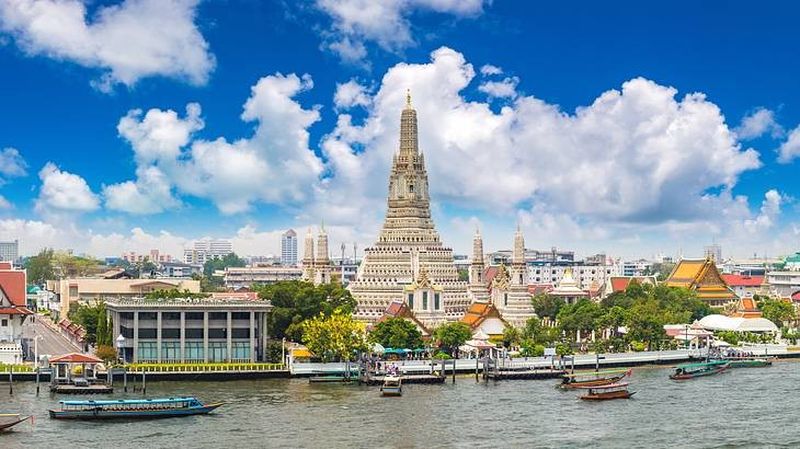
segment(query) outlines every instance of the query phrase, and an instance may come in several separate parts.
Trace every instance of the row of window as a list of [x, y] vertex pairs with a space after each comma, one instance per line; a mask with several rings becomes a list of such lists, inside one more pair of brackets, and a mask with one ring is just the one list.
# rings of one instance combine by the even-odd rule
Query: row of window
[[[190, 321], [204, 321], [204, 312], [185, 312], [185, 320]], [[208, 320], [227, 320], [227, 312], [208, 312]], [[180, 312], [162, 312], [162, 320], [169, 320], [180, 321]], [[250, 312], [232, 312], [230, 317], [234, 320], [250, 320]], [[157, 312], [139, 312], [139, 320], [157, 320]], [[119, 317], [123, 320], [133, 320], [134, 316], [133, 312], [121, 312]]]
[[[191, 341], [185, 341], [185, 355], [184, 360], [189, 361], [205, 361], [204, 347], [203, 342]], [[208, 342], [208, 360], [211, 362], [223, 362], [229, 359], [227, 352], [227, 344], [224, 342]], [[158, 361], [157, 342], [139, 342], [137, 349], [137, 356], [140, 361]], [[161, 361], [181, 361], [180, 346], [180, 342], [162, 342], [161, 351]], [[249, 359], [251, 354], [251, 350], [249, 342], [237, 342], [231, 343], [231, 355], [230, 359]]]
[[[429, 310], [429, 300], [428, 291], [422, 291], [422, 295], [421, 302], [422, 300], [421, 309], [424, 310]], [[433, 306], [433, 310], [440, 310], [441, 306], [440, 293], [434, 291]], [[414, 304], [415, 298], [413, 293], [408, 293], [408, 305], [410, 309], [414, 310]]]
[[[207, 336], [211, 339], [222, 339], [227, 338], [227, 328], [209, 328]], [[204, 338], [203, 328], [185, 328], [185, 338], [190, 339], [200, 339]], [[162, 339], [180, 339], [180, 328], [162, 328]], [[139, 328], [139, 333], [138, 337], [141, 339], [153, 339], [157, 338], [157, 328]], [[239, 339], [250, 338], [250, 328], [232, 328], [231, 337], [235, 339]], [[125, 326], [120, 326], [120, 331], [124, 338], [133, 338], [133, 329]]]

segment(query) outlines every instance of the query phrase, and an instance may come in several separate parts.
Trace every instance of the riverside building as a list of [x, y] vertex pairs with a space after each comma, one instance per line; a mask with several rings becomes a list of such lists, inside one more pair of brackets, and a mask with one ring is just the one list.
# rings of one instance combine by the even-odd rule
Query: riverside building
[[111, 299], [106, 301], [106, 311], [112, 322], [114, 335], [124, 337], [121, 350], [126, 363], [143, 363], [258, 362], [265, 360], [264, 349], [267, 343], [267, 317], [272, 307], [269, 301], [259, 301], [235, 299], [179, 299], [145, 300], [141, 298]]

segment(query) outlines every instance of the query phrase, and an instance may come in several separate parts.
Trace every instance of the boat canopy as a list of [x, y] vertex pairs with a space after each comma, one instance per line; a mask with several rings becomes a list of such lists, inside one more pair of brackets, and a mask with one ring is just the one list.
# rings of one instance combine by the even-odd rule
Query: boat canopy
[[778, 332], [778, 327], [770, 320], [763, 318], [728, 317], [723, 315], [713, 314], [704, 317], [697, 322], [703, 328], [709, 330], [720, 330], [742, 332]]
[[68, 406], [95, 405], [109, 405], [132, 404], [147, 404], [172, 403], [192, 401], [196, 401], [196, 397], [180, 397], [178, 398], [144, 399], [122, 400], [77, 400], [59, 401], [59, 403]]
[[676, 368], [684, 369], [699, 368], [711, 366], [723, 365], [729, 363], [728, 361], [724, 360], [714, 360], [712, 361], [686, 364], [678, 365]]

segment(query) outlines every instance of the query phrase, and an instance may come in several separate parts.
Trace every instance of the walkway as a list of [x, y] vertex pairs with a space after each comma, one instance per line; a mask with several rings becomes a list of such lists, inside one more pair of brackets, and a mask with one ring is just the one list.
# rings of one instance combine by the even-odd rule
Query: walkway
[[40, 337], [38, 343], [38, 351], [40, 355], [46, 355], [55, 356], [73, 352], [82, 352], [82, 348], [75, 344], [55, 329], [45, 323], [47, 319], [40, 315], [34, 315], [27, 318], [23, 326], [23, 338], [32, 338], [38, 335]]

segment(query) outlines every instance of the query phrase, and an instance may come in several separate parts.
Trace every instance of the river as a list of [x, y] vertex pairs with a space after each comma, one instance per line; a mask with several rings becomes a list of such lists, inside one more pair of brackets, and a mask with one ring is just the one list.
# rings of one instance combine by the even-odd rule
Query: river
[[[649, 367], [634, 368], [630, 389], [638, 392], [632, 399], [589, 403], [577, 399], [578, 393], [555, 390], [555, 380], [476, 383], [473, 376], [458, 376], [455, 384], [435, 385], [405, 385], [402, 398], [381, 398], [377, 387], [308, 383], [306, 379], [211, 382], [148, 382], [148, 397], [194, 395], [205, 401], [223, 401], [227, 403], [213, 415], [137, 422], [75, 422], [50, 420], [46, 410], [55, 406], [57, 399], [44, 392], [37, 398], [33, 382], [16, 382], [14, 394], [9, 396], [7, 382], [0, 383], [0, 412], [18, 412], [37, 415], [35, 424], [23, 423], [13, 432], [0, 435], [0, 448], [183, 448], [283, 448], [314, 447], [338, 448], [521, 447], [800, 447], [800, 430], [798, 426], [800, 363], [782, 360], [767, 368], [738, 369], [720, 375], [681, 382], [668, 380], [669, 369]], [[130, 392], [113, 398], [139, 397]]]

